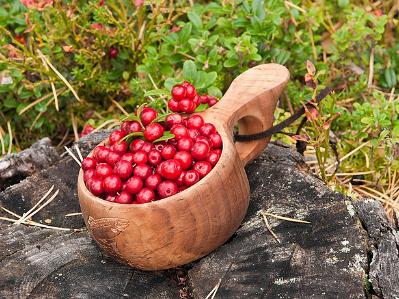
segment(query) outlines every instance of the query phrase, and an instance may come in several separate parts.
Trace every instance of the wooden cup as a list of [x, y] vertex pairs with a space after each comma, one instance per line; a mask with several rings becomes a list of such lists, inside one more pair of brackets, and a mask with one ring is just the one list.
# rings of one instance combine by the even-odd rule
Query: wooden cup
[[85, 223], [90, 233], [102, 249], [120, 261], [133, 267], [145, 270], [157, 270], [170, 268], [191, 262], [210, 253], [229, 239], [238, 228], [246, 213], [249, 200], [249, 186], [244, 166], [259, 155], [268, 143], [270, 139], [234, 144], [232, 131], [235, 124], [239, 123], [239, 134], [255, 133], [271, 128], [274, 119], [273, 115], [278, 98], [289, 78], [289, 71], [279, 64], [265, 64], [254, 67], [243, 73], [235, 79], [222, 99], [214, 106], [201, 113], [206, 122], [213, 123], [222, 137], [223, 147], [221, 158], [209, 174], [193, 186], [171, 197], [146, 204], [128, 205], [109, 202], [92, 195], [85, 186], [81, 169], [78, 179], [78, 195]]

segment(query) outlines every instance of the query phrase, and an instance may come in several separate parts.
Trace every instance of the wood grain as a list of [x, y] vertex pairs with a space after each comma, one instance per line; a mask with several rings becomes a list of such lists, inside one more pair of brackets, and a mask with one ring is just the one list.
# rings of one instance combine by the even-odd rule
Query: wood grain
[[272, 127], [273, 115], [278, 98], [289, 78], [288, 70], [284, 66], [273, 64], [256, 66], [242, 74], [234, 80], [226, 94], [218, 104], [203, 113], [204, 120], [214, 123], [223, 140], [223, 151], [219, 162], [209, 174], [193, 187], [166, 199], [142, 205], [122, 205], [105, 201], [92, 195], [84, 185], [82, 170], [78, 179], [78, 193], [85, 222], [93, 237], [102, 248], [118, 260], [136, 268], [148, 270], [165, 269], [188, 263], [208, 254], [222, 244], [235, 232], [245, 215], [248, 206], [249, 188], [248, 181], [243, 166], [262, 152], [269, 140], [256, 141], [235, 146], [232, 137], [233, 126], [240, 120], [240, 134], [253, 133]]

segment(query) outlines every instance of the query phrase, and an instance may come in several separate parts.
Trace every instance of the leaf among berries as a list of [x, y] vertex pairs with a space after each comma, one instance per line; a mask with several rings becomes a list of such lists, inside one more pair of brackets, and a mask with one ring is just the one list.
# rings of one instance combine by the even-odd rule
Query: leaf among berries
[[165, 131], [162, 137], [159, 138], [154, 141], [154, 143], [161, 142], [161, 141], [165, 141], [175, 138], [175, 135], [173, 134], [169, 131]]

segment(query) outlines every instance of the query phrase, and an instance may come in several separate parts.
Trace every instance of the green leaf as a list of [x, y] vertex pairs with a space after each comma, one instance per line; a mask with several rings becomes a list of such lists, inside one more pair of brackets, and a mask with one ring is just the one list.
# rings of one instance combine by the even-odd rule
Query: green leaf
[[225, 66], [223, 67], [232, 67], [237, 66], [239, 62], [237, 58], [233, 57], [234, 58], [230, 58], [225, 61], [223, 65]]
[[144, 136], [143, 132], [133, 132], [128, 134], [118, 141], [119, 144], [121, 141], [129, 139], [133, 137], [142, 137]]
[[169, 94], [171, 93], [166, 89], [155, 89], [157, 90], [152, 90], [145, 92], [144, 96], [146, 97], [151, 96], [170, 95]]
[[179, 81], [181, 80], [179, 80], [175, 78], [168, 78], [167, 80], [166, 78], [164, 85], [166, 89], [170, 92], [173, 86], [181, 82]]
[[220, 89], [214, 86], [212, 86], [207, 89], [207, 93], [210, 95], [220, 99], [222, 97], [222, 93]]
[[195, 64], [192, 60], [187, 60], [189, 61], [185, 61], [183, 67], [183, 75], [184, 79], [190, 82], [195, 82], [197, 78], [197, 68]]
[[165, 121], [166, 117], [172, 114], [173, 113], [164, 113], [166, 114], [161, 114], [156, 117], [151, 123], [154, 123], [161, 122]]
[[192, 24], [190, 23], [186, 23], [182, 30], [180, 31], [179, 38], [179, 42], [182, 44], [186, 44], [191, 36], [192, 26]]
[[136, 115], [132, 114], [133, 115], [126, 116], [120, 119], [120, 122], [127, 121], [136, 121], [140, 122], [140, 118]]
[[201, 112], [209, 108], [209, 105], [207, 104], [200, 104], [195, 110], [195, 112]]
[[391, 88], [395, 86], [396, 84], [396, 74], [394, 69], [392, 68], [386, 68], [384, 73], [386, 82], [388, 87]]
[[171, 133], [169, 132], [171, 131], [165, 131], [162, 137], [159, 138], [154, 141], [154, 143], [163, 141], [167, 141], [167, 140], [175, 138], [175, 135]]
[[202, 22], [200, 17], [196, 12], [192, 11], [191, 11], [187, 13], [188, 18], [193, 25], [198, 29], [200, 29], [202, 26]]
[[252, 11], [255, 16], [257, 16], [260, 20], [264, 20], [265, 18], [265, 14], [264, 1], [262, 0], [253, 0], [252, 5]]

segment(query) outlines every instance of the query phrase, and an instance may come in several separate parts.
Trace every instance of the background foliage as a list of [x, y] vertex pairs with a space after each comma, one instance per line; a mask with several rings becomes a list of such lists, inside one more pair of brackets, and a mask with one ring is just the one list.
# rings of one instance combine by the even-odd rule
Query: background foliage
[[[340, 157], [351, 154], [341, 162], [340, 173], [361, 174], [361, 179], [370, 182], [374, 189], [385, 194], [398, 167], [399, 106], [397, 93], [399, 68], [398, 15], [397, 1], [351, 1], [347, 0], [325, 1], [240, 0], [236, 1], [145, 1], [112, 0], [98, 1], [35, 1], [49, 4], [39, 9], [27, 8], [18, 1], [1, 0], [0, 13], [0, 128], [4, 153], [10, 145], [10, 131], [13, 136], [12, 150], [17, 150], [26, 147], [42, 136], [50, 136], [54, 141], [64, 143], [87, 123], [96, 126], [113, 123], [123, 109], [132, 112], [136, 105], [144, 101], [162, 110], [165, 106], [165, 99], [159, 89], [170, 89], [174, 82], [183, 78], [193, 81], [201, 93], [207, 93], [220, 97], [235, 76], [254, 65], [270, 62], [284, 64], [291, 71], [291, 80], [276, 113], [277, 119], [285, 118], [314, 95], [314, 89], [305, 87], [303, 77], [306, 72], [306, 60], [312, 60], [317, 70], [318, 89], [328, 85], [336, 86], [337, 91], [318, 108], [319, 114], [304, 129], [303, 133], [309, 140], [308, 158], [316, 157], [315, 171], [326, 172], [323, 179], [347, 186], [353, 176], [331, 176], [331, 164], [336, 160], [329, 141], [334, 141]], [[292, 138], [282, 136], [286, 142], [292, 142]], [[60, 76], [50, 67], [49, 62], [58, 71]], [[64, 81], [71, 83], [69, 88]], [[76, 91], [77, 97], [70, 90]]]

